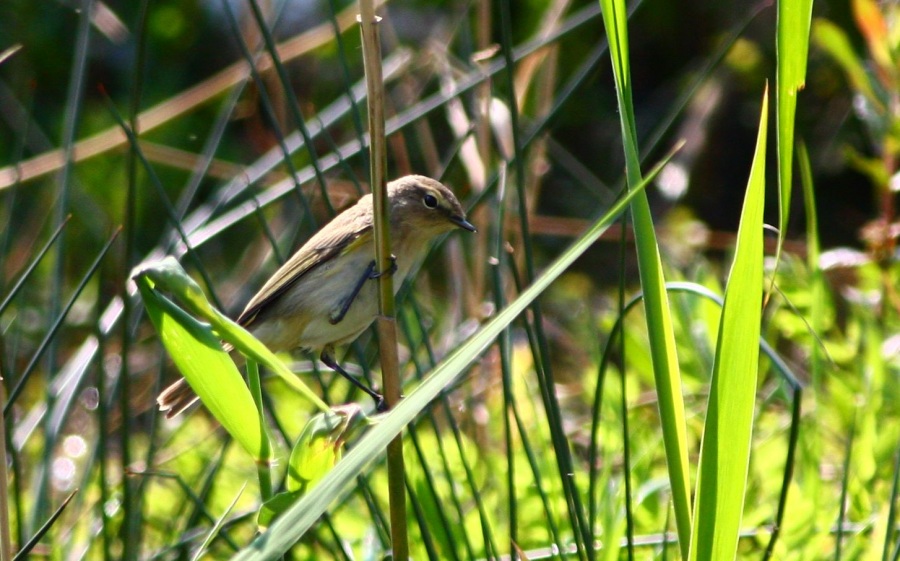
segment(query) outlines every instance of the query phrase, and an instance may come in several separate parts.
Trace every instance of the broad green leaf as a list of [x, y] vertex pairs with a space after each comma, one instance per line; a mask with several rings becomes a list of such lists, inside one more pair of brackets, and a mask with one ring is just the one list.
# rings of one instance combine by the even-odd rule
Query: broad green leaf
[[194, 314], [209, 322], [219, 337], [227, 342], [244, 355], [264, 365], [284, 380], [288, 385], [307, 398], [322, 411], [329, 411], [329, 406], [311, 389], [305, 384], [273, 353], [263, 344], [245, 329], [210, 305], [202, 290], [184, 270], [175, 258], [168, 256], [160, 261], [144, 264], [133, 273], [133, 278], [145, 277], [151, 279], [160, 289], [171, 293]]
[[371, 463], [380, 457], [387, 445], [442, 391], [454, 382], [533, 301], [603, 234], [619, 215], [658, 173], [668, 158], [662, 164], [654, 168], [645, 180], [636, 186], [619, 201], [567, 250], [550, 265], [525, 291], [446, 358], [424, 379], [420, 385], [379, 421], [377, 425], [362, 437], [340, 462], [306, 495], [272, 523], [268, 530], [233, 558], [242, 561], [275, 559], [281, 556], [304, 535], [334, 501], [344, 496], [355, 479]]
[[265, 443], [266, 437], [260, 424], [258, 412], [248, 389], [232, 359], [222, 348], [219, 337], [214, 333], [209, 324], [199, 322], [154, 289], [153, 283], [148, 277], [139, 275], [135, 278], [148, 314], [174, 363], [204, 404], [230, 435], [258, 462], [268, 462], [271, 458], [271, 448]]
[[739, 227], [734, 260], [728, 278], [720, 325], [706, 421], [701, 446], [690, 555], [689, 560], [715, 561], [735, 558], [739, 536], [748, 469], [759, 363], [759, 336], [761, 327], [763, 282], [763, 216], [765, 189], [765, 167], [768, 108], [768, 90], [763, 98], [758, 137]]
[[[645, 193], [637, 195], [631, 207], [640, 277], [644, 300], [652, 360], [676, 522], [682, 554], [686, 556], [690, 533], [691, 502], [686, 426], [683, 395], [672, 320], [655, 230], [648, 200]], [[624, 0], [600, 0], [615, 79], [626, 164], [628, 186], [632, 189], [641, 182], [640, 162], [632, 98], [628, 47], [627, 14]]]

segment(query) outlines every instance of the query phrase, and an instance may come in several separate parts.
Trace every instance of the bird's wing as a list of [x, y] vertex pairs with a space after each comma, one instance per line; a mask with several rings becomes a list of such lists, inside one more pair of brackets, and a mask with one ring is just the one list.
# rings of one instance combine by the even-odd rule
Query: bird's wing
[[281, 296], [310, 271], [336, 257], [352, 245], [363, 243], [372, 236], [372, 219], [346, 212], [337, 217], [328, 227], [322, 229], [305, 244], [280, 268], [272, 276], [250, 301], [236, 321], [244, 327], [250, 325], [261, 310]]

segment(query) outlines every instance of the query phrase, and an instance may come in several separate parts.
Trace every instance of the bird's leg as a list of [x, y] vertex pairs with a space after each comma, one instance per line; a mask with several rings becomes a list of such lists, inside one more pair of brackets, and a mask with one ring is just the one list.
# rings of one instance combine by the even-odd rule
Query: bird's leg
[[367, 268], [354, 287], [350, 295], [343, 302], [340, 309], [336, 313], [332, 310], [329, 320], [332, 325], [336, 325], [342, 321], [349, 310], [351, 305], [358, 295], [367, 280], [368, 281], [374, 273], [376, 262], [372, 261]]
[[358, 379], [347, 372], [338, 364], [333, 355], [333, 347], [329, 345], [322, 350], [320, 356], [320, 360], [327, 366], [345, 378], [353, 384], [359, 389], [367, 394], [375, 401], [376, 409], [379, 412], [384, 412], [386, 409], [386, 403], [383, 396], [379, 393], [367, 386]]
[[337, 313], [332, 312], [329, 318], [330, 323], [333, 325], [339, 324], [344, 318], [367, 280], [376, 279], [385, 274], [393, 274], [397, 269], [396, 256], [390, 255], [391, 265], [387, 271], [379, 272], [375, 271], [376, 262], [372, 260], [369, 265], [354, 287], [349, 297], [345, 299]]

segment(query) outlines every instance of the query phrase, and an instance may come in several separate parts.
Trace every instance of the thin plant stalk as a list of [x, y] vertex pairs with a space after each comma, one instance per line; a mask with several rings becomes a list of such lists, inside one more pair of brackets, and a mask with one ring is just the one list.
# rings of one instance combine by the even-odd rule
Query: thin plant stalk
[[[621, 409], [623, 444], [622, 454], [623, 460], [623, 469], [627, 550], [628, 561], [634, 561], [634, 520], [632, 479], [630, 434], [628, 422], [627, 379], [627, 367], [624, 323], [616, 342], [619, 348], [621, 391]], [[619, 265], [620, 271], [618, 297], [618, 308], [621, 314], [625, 306], [625, 280], [627, 240], [626, 235], [627, 215], [623, 214], [621, 221], [623, 227], [620, 232], [619, 249]], [[598, 391], [598, 396], [602, 395]]]
[[[378, 26], [379, 18], [375, 14], [373, 0], [360, 0], [360, 21], [363, 55], [368, 96], [368, 110], [370, 153], [370, 178], [374, 207], [375, 260], [377, 271], [388, 271], [390, 266], [391, 246], [386, 186], [386, 169], [387, 165], [384, 108], [384, 94]], [[380, 275], [378, 279], [378, 297], [379, 313], [376, 320], [385, 404], [391, 410], [400, 400], [401, 392], [393, 284], [392, 275]], [[402, 445], [402, 434], [398, 434], [387, 447], [388, 480], [391, 524], [391, 549], [394, 559], [408, 559], [409, 549], [406, 514], [405, 472]]]
[[[498, 351], [502, 376], [504, 408], [504, 438], [507, 451], [507, 484], [508, 496], [507, 500], [509, 532], [509, 545], [511, 558], [515, 561], [518, 557], [515, 553], [515, 547], [519, 540], [518, 533], [518, 507], [516, 495], [515, 477], [516, 473], [515, 466], [516, 443], [514, 439], [515, 408], [514, 382], [512, 360], [512, 352], [511, 329], [506, 329], [498, 338]], [[497, 212], [494, 240], [497, 263], [492, 269], [491, 273], [495, 303], [498, 309], [502, 309], [506, 304], [502, 282], [500, 265], [506, 256], [503, 246], [504, 208], [504, 198], [506, 183], [506, 166], [501, 164], [496, 206]]]
[[889, 501], [889, 508], [887, 518], [887, 529], [885, 533], [884, 545], [882, 555], [882, 561], [888, 561], [892, 543], [895, 533], [897, 514], [897, 503], [898, 489], [900, 489], [900, 449], [899, 447], [895, 455], [893, 481]]
[[[10, 527], [9, 504], [8, 500], [9, 496], [9, 490], [8, 486], [9, 476], [7, 469], [8, 464], [6, 442], [0, 448], [0, 561], [10, 561], [12, 558], [12, 551]], [[6, 399], [6, 388], [3, 378], [2, 368], [0, 368], [0, 403], [5, 403]], [[6, 435], [5, 416], [0, 415], [0, 435]], [[2, 353], [2, 339], [0, 339], [0, 353]]]
[[257, 466], [260, 494], [263, 502], [269, 500], [273, 494], [271, 467], [271, 445], [267, 435], [265, 416], [265, 411], [263, 403], [258, 363], [254, 360], [248, 358], [246, 365], [249, 388], [259, 414], [259, 419], [263, 449], [261, 449]]
[[849, 491], [850, 470], [853, 446], [855, 441], [857, 418], [858, 412], [856, 412], [852, 421], [846, 443], [844, 453], [843, 472], [841, 484], [841, 492], [838, 507], [838, 519], [836, 524], [834, 556], [833, 557], [835, 561], [842, 559], [842, 552], [845, 530], [845, 526], [847, 514], [847, 499]]
[[[139, 132], [140, 110], [144, 85], [144, 72], [147, 50], [149, 0], [143, 0], [140, 5], [135, 23], [137, 45], [133, 66], [135, 70], [130, 84], [129, 123], [131, 128], [136, 131], [135, 141]], [[127, 272], [134, 263], [137, 231], [137, 219], [138, 175], [140, 167], [140, 159], [134, 144], [128, 152], [126, 161], [127, 183], [124, 205], [124, 242], [122, 262]], [[131, 478], [122, 477], [123, 522], [119, 535], [124, 560], [137, 557], [136, 549], [140, 541], [139, 491]], [[129, 321], [123, 322], [120, 330], [122, 359], [120, 364], [118, 405], [121, 411], [129, 411], [132, 395], [130, 357], [133, 345], [133, 332]], [[131, 435], [135, 422], [132, 416], [124, 414], [118, 440], [121, 473], [126, 473], [131, 468], [132, 456]], [[126, 297], [123, 301], [123, 314], [127, 319], [133, 316], [133, 301]], [[105, 534], [104, 551], [109, 549], [109, 537]], [[126, 285], [124, 278], [119, 286]], [[101, 368], [100, 377], [105, 375]], [[101, 485], [106, 485], [105, 479]]]

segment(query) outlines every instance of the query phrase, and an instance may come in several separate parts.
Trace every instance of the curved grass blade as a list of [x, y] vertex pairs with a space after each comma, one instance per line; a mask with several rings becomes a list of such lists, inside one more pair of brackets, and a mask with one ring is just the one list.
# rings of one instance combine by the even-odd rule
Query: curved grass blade
[[706, 420], [701, 448], [689, 560], [721, 560], [734, 558], [737, 550], [747, 477], [759, 362], [759, 337], [762, 315], [763, 267], [763, 214], [765, 195], [765, 166], [768, 108], [768, 89], [763, 98], [757, 142], [739, 227], [734, 260], [728, 279], [720, 324]]
[[[791, 396], [791, 426], [785, 463], [786, 464], [775, 522], [763, 560], [770, 559], [780, 533], [787, 507], [786, 498], [793, 475], [799, 439], [799, 432], [801, 419], [802, 387], [796, 373], [792, 371], [786, 362], [763, 338], [759, 337], [759, 348], [771, 362], [772, 368], [780, 375], [790, 388]], [[611, 343], [615, 342], [624, 324], [625, 316], [643, 300], [643, 294], [638, 293], [626, 302], [609, 333], [608, 342], [601, 355], [600, 372], [605, 375], [611, 356]], [[721, 307], [724, 303], [721, 296], [702, 285], [689, 282], [670, 282], [665, 284], [669, 293], [685, 293], [706, 299]], [[597, 431], [598, 421], [595, 419], [592, 425], [591, 448], [593, 455], [597, 447], [598, 437]], [[592, 456], [591, 465], [595, 465], [596, 455]], [[596, 491], [591, 490], [589, 496], [596, 497]], [[667, 522], [663, 527], [669, 527]]]
[[0, 53], [0, 64], [3, 64], [5, 62], [15, 54], [22, 48], [22, 44], [16, 43]]
[[[686, 426], [679, 365], [677, 359], [673, 327], [657, 241], [648, 200], [645, 193], [636, 197], [631, 208], [641, 283], [644, 298], [651, 356], [655, 379], [675, 516], [682, 553], [686, 557], [690, 533], [691, 508]], [[630, 189], [641, 183], [640, 161], [632, 96], [628, 49], [627, 16], [624, 0], [600, 0], [615, 80], [626, 163], [627, 180]]]
[[401, 431], [447, 387], [457, 379], [503, 331], [514, 320], [557, 278], [585, 251], [596, 241], [654, 177], [668, 160], [671, 155], [649, 174], [647, 178], [621, 199], [566, 251], [551, 264], [520, 296], [441, 362], [408, 397], [403, 400], [389, 413], [385, 415], [377, 426], [364, 436], [334, 469], [324, 477], [312, 491], [274, 522], [267, 532], [259, 536], [233, 559], [243, 561], [273, 559], [285, 553], [312, 526], [334, 501], [346, 494], [349, 486]]

